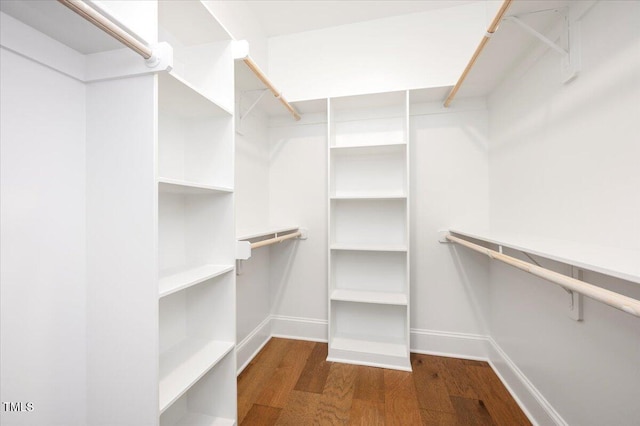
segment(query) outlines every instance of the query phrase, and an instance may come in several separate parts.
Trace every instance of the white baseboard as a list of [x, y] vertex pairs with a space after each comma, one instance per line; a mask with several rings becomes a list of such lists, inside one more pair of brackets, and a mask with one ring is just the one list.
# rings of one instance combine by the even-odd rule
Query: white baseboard
[[432, 330], [416, 329], [410, 329], [410, 336], [411, 340], [410, 344], [411, 352], [433, 355], [485, 361], [489, 360], [489, 344], [487, 336], [464, 333], [444, 332]]
[[278, 337], [312, 341], [324, 342], [328, 342], [328, 321], [308, 318], [292, 317], [276, 315], [271, 315], [271, 329], [273, 337]]
[[488, 361], [505, 386], [534, 425], [548, 425], [567, 426], [567, 423], [554, 408], [544, 397], [540, 391], [534, 386], [526, 376], [508, 356], [492, 337], [488, 337], [490, 352]]
[[[493, 339], [489, 336], [471, 334], [418, 329], [410, 329], [411, 352], [425, 354], [475, 360], [487, 361], [532, 423], [536, 425], [547, 425], [568, 426], [565, 421]], [[238, 374], [244, 369], [271, 337], [275, 337], [324, 342], [328, 342], [328, 321], [306, 318], [270, 315], [237, 346]]]
[[242, 341], [236, 345], [236, 356], [238, 369], [237, 370], [237, 374], [239, 375], [270, 339], [272, 335], [271, 330], [271, 317], [269, 316], [263, 321], [246, 337]]

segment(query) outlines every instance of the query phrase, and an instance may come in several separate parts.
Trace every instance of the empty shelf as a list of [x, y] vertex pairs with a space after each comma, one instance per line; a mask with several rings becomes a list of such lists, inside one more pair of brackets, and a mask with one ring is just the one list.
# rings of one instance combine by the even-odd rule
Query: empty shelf
[[202, 282], [231, 271], [234, 269], [234, 265], [203, 265], [177, 271], [167, 274], [159, 280], [159, 297], [161, 298]]
[[330, 246], [330, 250], [339, 250], [362, 251], [382, 251], [403, 252], [407, 251], [407, 245], [387, 244], [351, 244], [335, 243]]
[[180, 419], [175, 425], [178, 426], [235, 426], [235, 420], [209, 416], [197, 413], [188, 413]]
[[161, 192], [185, 194], [191, 194], [195, 195], [200, 194], [225, 193], [229, 193], [234, 192], [232, 188], [217, 186], [194, 182], [185, 181], [176, 179], [165, 178], [158, 178], [159, 190]]
[[247, 230], [243, 230], [237, 233], [236, 239], [240, 241], [243, 240], [247, 240], [264, 237], [277, 234], [291, 232], [296, 231], [300, 228], [296, 225], [297, 226], [290, 226], [286, 227], [282, 226], [274, 226], [255, 229]]
[[381, 304], [400, 305], [407, 305], [407, 297], [405, 293], [385, 292], [357, 290], [337, 289], [331, 293], [331, 299], [334, 300], [353, 302]]
[[186, 339], [179, 344], [162, 354], [160, 358], [160, 374], [159, 401], [160, 413], [164, 412], [167, 408], [181, 396], [206, 373], [212, 368], [226, 355], [234, 349], [234, 342], [220, 341], [211, 341], [200, 339]]
[[511, 235], [477, 232], [469, 232], [457, 230], [451, 230], [452, 233], [498, 245], [574, 266], [640, 284], [640, 251], [636, 250], [607, 247], [578, 243], [564, 240], [543, 238], [521, 235]]
[[337, 336], [332, 339], [332, 348], [337, 350], [355, 352], [369, 353], [394, 357], [407, 357], [407, 347], [406, 343], [388, 341], [368, 340], [361, 337], [356, 338], [349, 336]]

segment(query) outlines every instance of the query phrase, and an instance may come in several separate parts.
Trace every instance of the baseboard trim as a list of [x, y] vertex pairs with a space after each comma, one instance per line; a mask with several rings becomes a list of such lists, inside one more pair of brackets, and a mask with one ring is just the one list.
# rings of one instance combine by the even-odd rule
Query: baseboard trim
[[238, 368], [237, 371], [237, 375], [239, 375], [270, 339], [272, 335], [271, 330], [271, 317], [268, 316], [236, 346], [236, 356]]
[[487, 336], [467, 333], [448, 332], [420, 329], [410, 329], [411, 346], [411, 352], [432, 355], [474, 360], [488, 361], [489, 357], [489, 353], [488, 348], [489, 344]]
[[490, 353], [488, 362], [497, 375], [524, 412], [534, 425], [544, 425], [553, 424], [559, 426], [568, 426], [568, 424], [535, 386], [531, 382], [527, 377], [508, 356], [491, 336], [487, 338], [490, 345]]
[[271, 327], [272, 337], [278, 337], [312, 341], [323, 342], [328, 342], [328, 321], [309, 318], [294, 317], [275, 315], [271, 315]]

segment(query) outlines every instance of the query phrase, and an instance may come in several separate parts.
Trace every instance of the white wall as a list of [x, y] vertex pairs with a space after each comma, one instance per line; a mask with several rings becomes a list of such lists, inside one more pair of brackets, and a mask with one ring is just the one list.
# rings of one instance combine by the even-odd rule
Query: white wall
[[[559, 59], [555, 53], [548, 52], [522, 75], [513, 76], [490, 99], [490, 140], [491, 226], [494, 231], [528, 233], [543, 237], [564, 239], [577, 242], [632, 249], [640, 249], [640, 145], [638, 139], [640, 126], [640, 1], [609, 1], [597, 3], [582, 21], [582, 73], [569, 85], [560, 84]], [[637, 318], [590, 300], [585, 300], [585, 321], [579, 323], [567, 318], [568, 297], [564, 290], [495, 262], [491, 267], [491, 327], [493, 339], [568, 425], [636, 425], [640, 416], [640, 329]], [[640, 286], [587, 271], [584, 280], [640, 299]], [[551, 268], [568, 272], [560, 265], [547, 262]]]
[[[438, 243], [438, 231], [458, 227], [487, 228], [489, 221], [488, 186], [488, 113], [483, 100], [474, 100], [470, 106], [444, 110], [440, 107], [428, 109], [412, 106], [413, 115], [410, 122], [411, 154], [411, 198], [412, 202], [411, 291], [411, 328], [415, 330], [482, 335], [488, 334], [488, 266], [486, 260], [470, 255], [467, 251], [455, 250], [452, 245]], [[423, 347], [415, 340], [412, 349], [435, 351], [446, 349], [436, 347]]]
[[86, 336], [85, 313], [86, 308], [85, 195], [85, 86], [77, 81], [2, 48], [0, 61], [2, 126], [1, 131], [1, 214], [1, 320], [2, 402], [33, 402], [33, 412], [11, 413], [0, 407], [2, 424], [84, 424], [86, 420]]
[[269, 75], [289, 100], [315, 99], [356, 94], [373, 93], [414, 88], [453, 85], [461, 73], [479, 41], [479, 37], [486, 29], [486, 3], [480, 2], [456, 7], [382, 19], [312, 31], [269, 38]]
[[289, 118], [274, 124], [269, 130], [270, 152], [270, 220], [274, 223], [292, 224], [308, 228], [308, 239], [280, 244], [271, 249], [271, 300], [273, 313], [277, 315], [298, 318], [326, 320], [327, 316], [327, 138], [326, 112], [317, 116], [309, 115], [297, 124]]

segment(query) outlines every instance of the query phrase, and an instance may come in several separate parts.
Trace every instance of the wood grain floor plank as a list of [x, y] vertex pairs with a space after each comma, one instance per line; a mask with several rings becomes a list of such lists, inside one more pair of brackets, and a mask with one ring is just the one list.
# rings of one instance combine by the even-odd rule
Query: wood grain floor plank
[[466, 426], [459, 422], [457, 415], [453, 413], [449, 413], [438, 411], [425, 410], [421, 410], [422, 420], [422, 426]]
[[315, 345], [295, 386], [295, 390], [307, 392], [312, 392], [320, 394], [323, 392], [330, 369], [331, 363], [326, 361], [328, 353], [328, 344], [318, 342]]
[[272, 338], [264, 347], [245, 370], [238, 376], [237, 385], [238, 422], [241, 423], [265, 388], [265, 384], [273, 374], [290, 346], [292, 341], [285, 339]]
[[357, 366], [348, 364], [332, 363], [325, 387], [321, 396], [316, 413], [316, 420], [318, 425], [341, 425], [348, 424], [355, 386], [355, 380], [357, 372]]
[[361, 400], [353, 398], [352, 406], [349, 418], [349, 426], [385, 426], [385, 406], [384, 401]]
[[472, 382], [467, 375], [466, 370], [466, 366], [462, 360], [454, 358], [438, 357], [434, 357], [448, 390], [450, 396], [454, 396], [478, 400], [480, 399], [476, 390]]
[[457, 397], [453, 396], [451, 400], [459, 420], [461, 424], [471, 426], [495, 426], [495, 424], [483, 401], [474, 399]]
[[275, 425], [282, 409], [254, 404], [249, 411], [242, 422], [241, 421], [241, 426], [270, 426]]
[[256, 404], [279, 408], [284, 408], [289, 397], [289, 394], [293, 389], [299, 377], [314, 346], [314, 342], [304, 341], [292, 341], [277, 367], [269, 379], [264, 385], [263, 390], [256, 400]]
[[496, 425], [514, 426], [517, 425], [527, 426], [531, 424], [520, 408], [504, 386], [493, 370], [489, 367], [471, 366], [467, 365], [466, 370], [481, 398], [492, 419]]
[[391, 425], [408, 426], [417, 425], [468, 426], [472, 425], [493, 426], [508, 426], [531, 425], [528, 420], [488, 363], [416, 354], [411, 355], [413, 373], [378, 368], [326, 362], [327, 347], [325, 343], [305, 342], [273, 338], [253, 360], [238, 378], [238, 420], [240, 425], [282, 425], [286, 426], [327, 425]]
[[414, 380], [420, 406], [421, 409], [436, 411], [441, 411], [451, 413], [455, 413], [454, 409], [449, 396], [449, 392], [437, 364], [431, 361], [431, 358], [427, 355], [415, 354], [411, 354], [411, 362], [413, 370]]
[[392, 370], [383, 370], [384, 374], [385, 398], [385, 425], [392, 425], [402, 426], [411, 425], [419, 425], [422, 423], [419, 403], [414, 382], [412, 373], [408, 372]]
[[293, 390], [290, 394], [287, 404], [281, 411], [280, 416], [275, 424], [278, 426], [292, 426], [313, 425], [315, 420], [318, 405], [319, 405], [321, 394], [317, 393]]
[[378, 368], [374, 368], [363, 366], [357, 366], [357, 372], [354, 395], [354, 399], [365, 400], [375, 402], [385, 402], [384, 369]]

